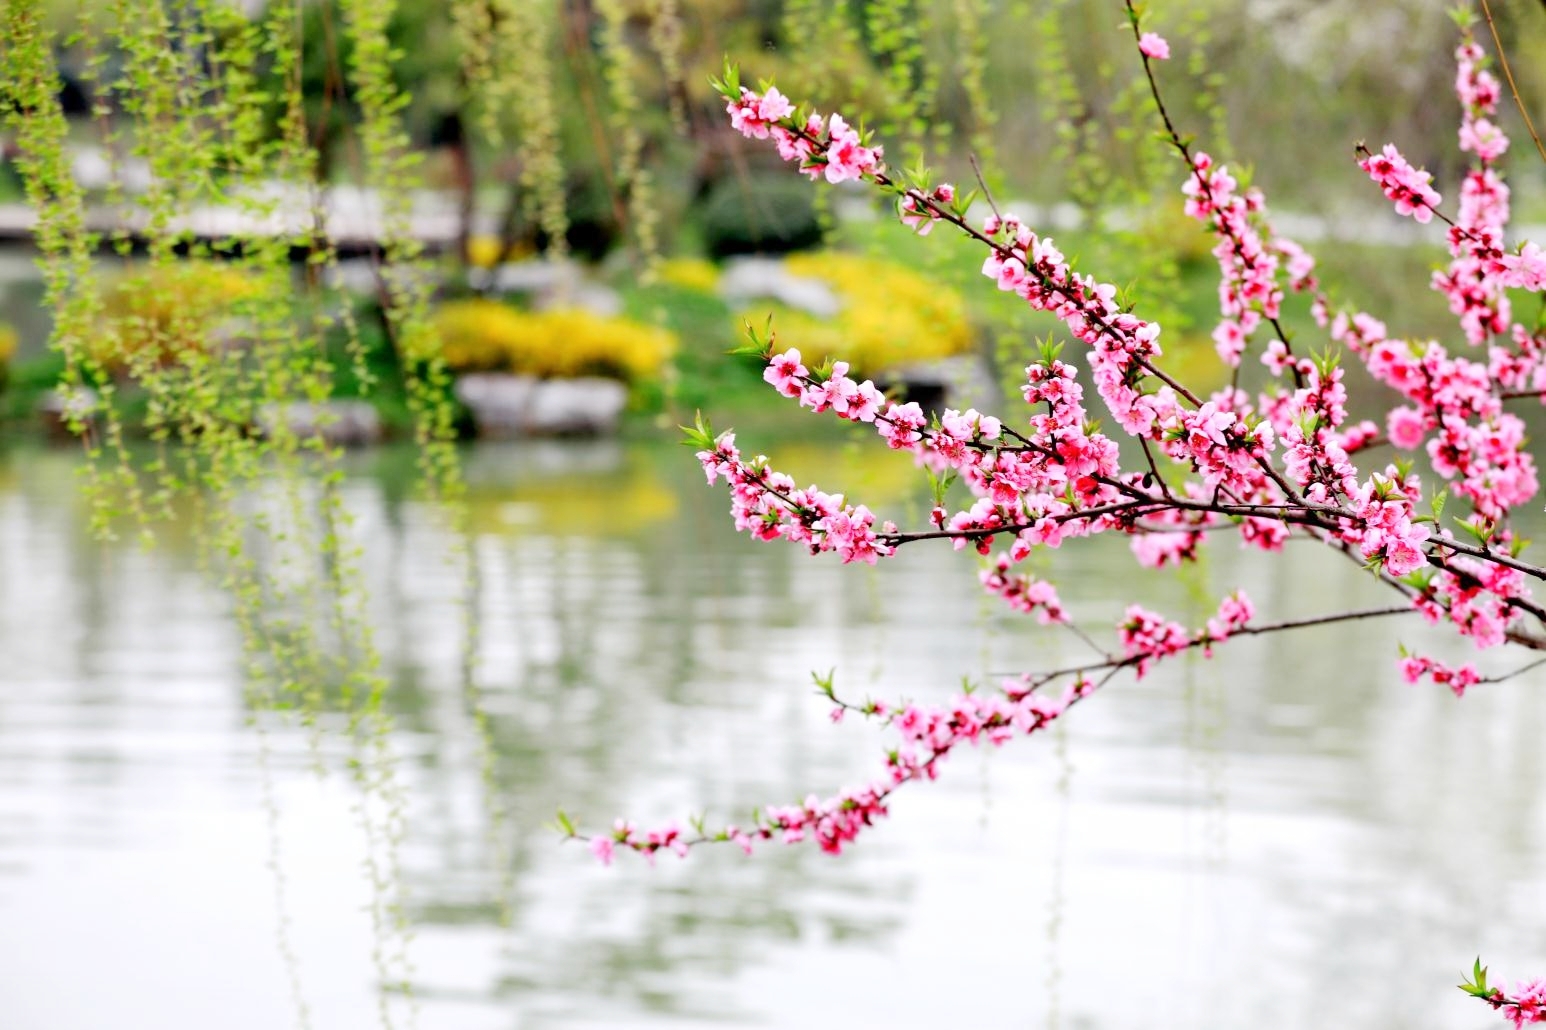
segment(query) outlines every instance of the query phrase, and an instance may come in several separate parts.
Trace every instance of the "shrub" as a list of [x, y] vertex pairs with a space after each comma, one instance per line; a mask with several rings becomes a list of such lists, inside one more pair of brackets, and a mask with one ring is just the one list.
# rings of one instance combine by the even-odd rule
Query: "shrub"
[[[837, 252], [790, 256], [785, 265], [790, 274], [819, 280], [831, 286], [844, 304], [836, 318], [824, 318], [773, 304], [774, 328], [782, 339], [816, 361], [832, 356], [849, 362], [854, 369], [875, 372], [914, 362], [934, 360], [970, 351], [973, 339], [962, 295], [904, 267], [874, 258]], [[739, 321], [761, 324], [770, 307], [763, 304], [742, 312]]]
[[122, 275], [104, 286], [102, 333], [90, 343], [95, 357], [107, 368], [117, 370], [140, 359], [159, 365], [174, 364], [191, 352], [204, 352], [210, 347], [212, 329], [233, 315], [241, 302], [257, 295], [258, 285], [251, 277], [231, 267], [211, 262], [188, 261]]
[[704, 202], [703, 213], [705, 242], [711, 256], [716, 258], [749, 253], [785, 253], [816, 246], [822, 237], [812, 192], [804, 183], [793, 181], [787, 176], [754, 175], [724, 178], [714, 186]]
[[576, 309], [526, 312], [492, 300], [470, 299], [450, 302], [441, 307], [435, 317], [447, 365], [454, 371], [505, 371], [547, 378], [559, 378], [595, 375], [632, 382], [657, 378], [678, 344], [675, 334], [623, 318], [607, 317]]
[[712, 263], [701, 259], [685, 258], [673, 258], [660, 262], [657, 274], [661, 283], [701, 293], [715, 293], [719, 280], [719, 271]]

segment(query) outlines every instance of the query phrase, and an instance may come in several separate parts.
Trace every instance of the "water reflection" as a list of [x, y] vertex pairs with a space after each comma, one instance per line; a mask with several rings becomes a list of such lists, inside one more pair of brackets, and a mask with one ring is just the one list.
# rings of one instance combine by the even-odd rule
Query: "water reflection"
[[[845, 692], [939, 698], [967, 675], [1067, 661], [1084, 645], [1027, 625], [983, 601], [968, 565], [946, 551], [915, 550], [876, 571], [848, 569], [738, 537], [680, 448], [612, 443], [484, 446], [467, 453], [479, 642], [471, 672], [488, 714], [494, 759], [486, 770], [461, 647], [466, 584], [437, 515], [412, 499], [410, 454], [361, 455], [345, 492], [364, 545], [369, 607], [392, 681], [393, 744], [410, 807], [402, 860], [412, 922], [413, 998], [391, 998], [393, 1020], [435, 1027], [746, 1025], [1165, 1027], [1474, 1025], [1483, 1020], [1449, 984], [1476, 952], [1520, 975], [1546, 966], [1536, 915], [1546, 902], [1539, 675], [1481, 689], [1464, 701], [1396, 682], [1389, 656], [1423, 632], [1415, 621], [1387, 620], [1235, 642], [1211, 662], [1177, 663], [1080, 709], [1061, 738], [953, 760], [944, 781], [899, 797], [890, 823], [840, 862], [803, 850], [600, 869], [547, 825], [560, 805], [594, 825], [625, 813], [647, 820], [707, 810], [725, 817], [869, 777], [882, 751], [867, 727], [828, 724], [807, 674], [834, 666]], [[0, 969], [7, 1028], [99, 1028], [113, 1011], [161, 1027], [275, 1027], [296, 1022], [283, 954], [289, 948], [313, 1027], [376, 1026], [376, 978], [355, 793], [346, 775], [317, 776], [310, 735], [270, 715], [252, 727], [228, 602], [198, 569], [190, 540], [174, 533], [153, 553], [86, 539], [67, 451], [11, 451], [0, 459]], [[1190, 577], [1133, 577], [1120, 540], [1069, 548], [1052, 561], [1069, 605], [1092, 625], [1114, 622], [1130, 597], [1198, 623], [1221, 590], [1244, 585], [1267, 618], [1385, 599], [1358, 569], [1306, 548], [1295, 561], [1268, 561], [1223, 545]], [[829, 462], [867, 470], [861, 498], [892, 513], [917, 506], [904, 466], [870, 465], [871, 452], [806, 446], [778, 454], [805, 478]], [[321, 761], [337, 768], [345, 749], [324, 741]], [[282, 889], [290, 922], [276, 918], [275, 885]]]

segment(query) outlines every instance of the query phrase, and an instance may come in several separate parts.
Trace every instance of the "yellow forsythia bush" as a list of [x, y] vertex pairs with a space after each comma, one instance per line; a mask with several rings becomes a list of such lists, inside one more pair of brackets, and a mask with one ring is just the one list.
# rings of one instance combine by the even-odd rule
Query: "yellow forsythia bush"
[[714, 264], [706, 260], [694, 258], [673, 258], [661, 261], [656, 272], [660, 281], [667, 284], [706, 293], [715, 293], [719, 280], [719, 271]]
[[449, 302], [438, 310], [435, 319], [447, 365], [454, 371], [504, 371], [546, 378], [561, 378], [596, 375], [630, 382], [658, 377], [679, 342], [673, 333], [622, 318], [602, 316], [572, 308], [529, 313], [492, 300], [468, 299]]
[[[791, 275], [821, 280], [831, 286], [844, 305], [837, 317], [828, 319], [793, 310], [778, 310], [773, 321], [779, 348], [797, 347], [808, 363], [830, 356], [848, 362], [856, 372], [871, 373], [910, 363], [928, 361], [968, 352], [973, 344], [964, 298], [956, 291], [902, 266], [865, 256], [836, 252], [791, 255], [785, 265]], [[766, 317], [767, 307], [749, 309], [738, 319], [760, 324]]]
[[187, 261], [117, 277], [104, 287], [102, 332], [92, 343], [96, 358], [108, 367], [120, 367], [136, 357], [148, 357], [158, 364], [168, 364], [189, 351], [206, 351], [213, 329], [233, 315], [239, 302], [257, 295], [260, 286], [248, 275], [232, 267], [213, 262]]

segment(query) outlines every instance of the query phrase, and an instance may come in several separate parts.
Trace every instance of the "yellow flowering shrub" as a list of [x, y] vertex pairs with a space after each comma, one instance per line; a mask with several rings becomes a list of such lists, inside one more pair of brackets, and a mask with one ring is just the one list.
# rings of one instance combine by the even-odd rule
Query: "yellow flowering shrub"
[[561, 378], [598, 375], [630, 382], [658, 377], [678, 343], [675, 334], [623, 318], [607, 317], [572, 308], [529, 313], [492, 300], [468, 299], [448, 302], [434, 316], [446, 363], [454, 371], [504, 371], [546, 378]]
[[188, 261], [117, 277], [104, 288], [102, 333], [94, 342], [95, 355], [105, 366], [119, 368], [135, 356], [150, 356], [157, 364], [169, 364], [188, 351], [203, 351], [209, 346], [211, 332], [221, 321], [234, 315], [240, 302], [256, 296], [260, 287], [251, 277], [233, 267], [213, 262]]
[[15, 329], [4, 323], [0, 323], [0, 366], [8, 363], [14, 355], [18, 344], [18, 335]]
[[[871, 373], [910, 363], [934, 360], [970, 351], [973, 340], [964, 300], [958, 292], [898, 264], [839, 251], [792, 255], [785, 263], [789, 274], [820, 280], [831, 286], [844, 305], [836, 318], [823, 318], [800, 311], [775, 308], [774, 326], [779, 347], [797, 347], [808, 363], [830, 357], [847, 361], [856, 372]], [[766, 305], [743, 311], [737, 320], [761, 324], [769, 309]]]
[[475, 235], [468, 239], [466, 257], [469, 265], [481, 269], [492, 269], [502, 261], [518, 261], [532, 256], [533, 250], [530, 244], [523, 241], [517, 241], [508, 254], [505, 250], [505, 241], [496, 236], [484, 235]]
[[702, 259], [686, 258], [673, 258], [662, 261], [658, 266], [657, 273], [659, 280], [664, 283], [705, 293], [712, 293], [717, 289], [719, 278], [719, 271], [713, 263]]

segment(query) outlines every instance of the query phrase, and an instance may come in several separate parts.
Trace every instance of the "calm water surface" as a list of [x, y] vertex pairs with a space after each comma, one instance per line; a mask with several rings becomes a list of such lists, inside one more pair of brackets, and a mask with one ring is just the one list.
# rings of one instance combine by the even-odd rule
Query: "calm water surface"
[[[431, 1028], [620, 1027], [1488, 1027], [1498, 1019], [1451, 987], [1478, 952], [1507, 976], [1546, 972], [1546, 761], [1540, 745], [1546, 676], [1525, 676], [1464, 699], [1400, 683], [1391, 663], [1399, 640], [1448, 652], [1405, 617], [1232, 643], [1212, 661], [1174, 661], [1140, 683], [1125, 678], [1071, 715], [1061, 733], [950, 759], [942, 781], [902, 792], [889, 820], [840, 860], [804, 847], [600, 866], [549, 828], [560, 805], [590, 825], [708, 814], [745, 821], [749, 808], [867, 780], [880, 766], [884, 737], [863, 724], [830, 725], [808, 673], [833, 667], [845, 694], [941, 699], [961, 680], [1083, 658], [1079, 641], [1012, 616], [980, 593], [971, 563], [945, 550], [913, 549], [877, 570], [847, 568], [737, 536], [685, 451], [657, 445], [547, 445], [483, 447], [468, 454], [480, 637], [475, 674], [489, 709], [496, 761], [487, 775], [463, 692], [462, 582], [434, 513], [410, 498], [391, 454], [360, 457], [346, 490], [363, 543], [371, 613], [391, 676], [392, 743], [408, 810], [400, 863], [412, 939], [373, 929], [357, 798], [335, 739], [248, 709], [229, 603], [174, 527], [154, 551], [88, 539], [66, 451], [9, 451], [0, 457], [0, 1019], [6, 1030], [276, 1028], [355, 1028], [383, 1025], [375, 951], [408, 957], [411, 991], [386, 995], [390, 1024]], [[1090, 628], [1113, 624], [1132, 598], [1198, 625], [1224, 590], [1244, 585], [1266, 619], [1386, 600], [1358, 569], [1305, 548], [1294, 561], [1268, 561], [1221, 542], [1199, 573], [1137, 576], [1120, 540], [1068, 547], [1051, 562], [1071, 610]], [[889, 514], [909, 511], [904, 464], [868, 470], [865, 493]], [[820, 465], [820, 448], [774, 450], [784, 464]]]

